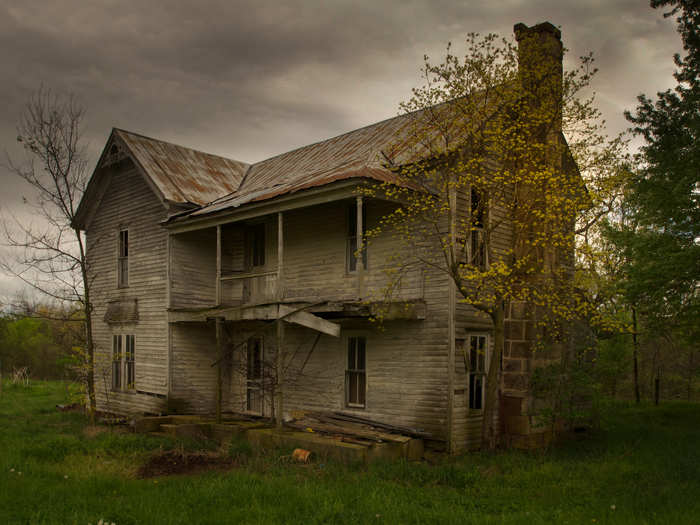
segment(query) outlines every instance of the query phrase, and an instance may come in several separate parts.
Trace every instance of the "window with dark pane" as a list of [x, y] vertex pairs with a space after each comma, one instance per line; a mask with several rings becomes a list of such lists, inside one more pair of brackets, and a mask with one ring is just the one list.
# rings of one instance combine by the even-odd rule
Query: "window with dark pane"
[[247, 361], [246, 384], [246, 410], [258, 414], [262, 414], [263, 404], [263, 340], [259, 337], [251, 337], [247, 343]]
[[264, 223], [249, 225], [246, 230], [246, 258], [248, 267], [259, 267], [265, 265], [266, 257], [266, 229]]
[[484, 238], [485, 208], [485, 202], [481, 193], [472, 187], [471, 192], [471, 206], [472, 228], [470, 234], [470, 244], [471, 264], [483, 270], [486, 265], [486, 254]]
[[346, 381], [346, 404], [350, 407], [364, 407], [366, 400], [366, 372], [365, 368], [366, 354], [366, 337], [349, 337], [347, 340], [347, 358]]
[[122, 340], [121, 335], [113, 335], [112, 346], [112, 390], [120, 390], [122, 385]]
[[126, 379], [126, 383], [125, 388], [130, 389], [135, 389], [135, 340], [134, 335], [125, 335], [126, 346], [125, 357]]
[[485, 390], [485, 382], [487, 367], [487, 335], [469, 335], [469, 408], [477, 410], [483, 409]]
[[112, 390], [127, 390], [135, 388], [135, 339], [133, 334], [125, 335], [118, 334], [112, 336]]
[[129, 233], [127, 229], [119, 231], [118, 262], [118, 267], [117, 271], [118, 275], [118, 287], [128, 287], [128, 270], [129, 266], [128, 262], [129, 254]]

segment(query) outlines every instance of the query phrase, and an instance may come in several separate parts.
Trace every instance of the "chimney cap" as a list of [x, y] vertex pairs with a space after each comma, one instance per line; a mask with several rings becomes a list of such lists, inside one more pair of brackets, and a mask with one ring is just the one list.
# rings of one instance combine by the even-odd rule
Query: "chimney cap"
[[525, 35], [539, 33], [549, 33], [559, 40], [561, 40], [561, 31], [551, 23], [547, 21], [535, 25], [531, 27], [529, 27], [523, 23], [519, 23], [515, 24], [513, 30], [517, 41], [521, 40]]

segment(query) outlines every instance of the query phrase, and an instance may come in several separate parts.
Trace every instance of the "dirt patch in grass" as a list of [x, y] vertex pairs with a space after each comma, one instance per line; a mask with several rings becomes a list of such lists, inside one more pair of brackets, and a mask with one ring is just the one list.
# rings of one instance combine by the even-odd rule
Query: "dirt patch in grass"
[[95, 425], [94, 426], [88, 425], [83, 428], [82, 432], [84, 436], [89, 438], [93, 438], [99, 435], [110, 432], [114, 434], [125, 434], [129, 433], [129, 429], [124, 426], [117, 426]]
[[199, 452], [185, 452], [174, 450], [155, 453], [138, 469], [137, 476], [140, 478], [148, 478], [173, 475], [193, 474], [211, 470], [228, 470], [236, 466], [236, 462], [232, 458], [211, 453]]

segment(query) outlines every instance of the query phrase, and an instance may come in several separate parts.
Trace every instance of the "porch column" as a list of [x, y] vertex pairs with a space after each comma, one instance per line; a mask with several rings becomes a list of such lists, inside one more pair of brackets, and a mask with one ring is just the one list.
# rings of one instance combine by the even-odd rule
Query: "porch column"
[[282, 300], [284, 296], [283, 273], [283, 255], [284, 251], [283, 226], [283, 212], [278, 212], [277, 216], [278, 220], [277, 245], [277, 285], [276, 296], [278, 301]]
[[284, 321], [279, 314], [279, 309], [276, 330], [277, 328], [276, 341], [277, 345], [276, 354], [276, 382], [274, 396], [275, 394], [275, 420], [277, 428], [281, 428], [283, 424], [284, 396]]
[[216, 248], [216, 306], [221, 306], [221, 286], [222, 264], [222, 258], [221, 225], [217, 225], [216, 230], [217, 235]]
[[215, 317], [216, 335], [217, 359], [218, 360], [217, 367], [217, 380], [216, 403], [216, 419], [217, 423], [221, 423], [222, 403], [222, 390], [223, 382], [222, 378], [223, 356], [224, 343], [223, 338], [223, 318], [219, 317]]
[[355, 256], [356, 260], [357, 281], [359, 298], [363, 298], [365, 294], [364, 285], [364, 274], [365, 270], [363, 253], [364, 255], [363, 214], [363, 196], [356, 196], [356, 235], [357, 243]]

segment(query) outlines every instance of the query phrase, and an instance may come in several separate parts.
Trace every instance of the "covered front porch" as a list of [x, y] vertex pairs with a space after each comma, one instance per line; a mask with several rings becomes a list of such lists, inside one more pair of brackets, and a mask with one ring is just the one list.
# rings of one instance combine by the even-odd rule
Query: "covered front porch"
[[346, 400], [345, 385], [346, 365], [345, 348], [349, 334], [365, 333], [375, 328], [370, 319], [379, 312], [386, 321], [413, 322], [426, 318], [426, 305], [422, 300], [409, 302], [373, 303], [330, 301], [311, 303], [276, 303], [229, 307], [178, 309], [169, 311], [171, 345], [170, 412], [192, 411], [220, 416], [222, 412], [244, 413], [274, 418], [279, 422], [297, 408], [342, 409]]

